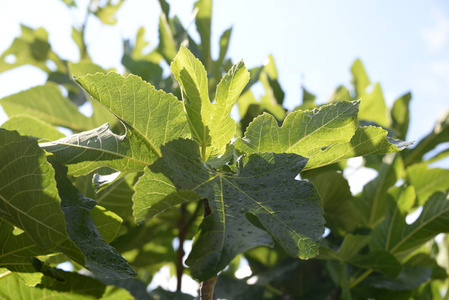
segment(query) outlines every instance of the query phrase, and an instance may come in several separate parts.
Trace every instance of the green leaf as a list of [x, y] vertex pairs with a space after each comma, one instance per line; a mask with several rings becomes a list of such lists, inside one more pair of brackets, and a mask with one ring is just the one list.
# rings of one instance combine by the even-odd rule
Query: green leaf
[[76, 7], [76, 1], [74, 0], [62, 0], [67, 6], [72, 7]]
[[404, 176], [404, 168], [402, 160], [400, 156], [393, 153], [384, 156], [379, 171], [378, 176], [363, 187], [363, 191], [361, 196], [357, 203], [357, 205], [362, 213], [368, 226], [373, 227], [384, 218], [387, 208], [387, 202], [386, 200], [388, 189], [394, 185], [398, 180]]
[[191, 52], [186, 48], [182, 46], [171, 66], [171, 70], [182, 87], [183, 99], [193, 137], [200, 145], [203, 159], [207, 160], [212, 150], [220, 155], [225, 146], [235, 136], [235, 121], [230, 117], [230, 113], [233, 106], [249, 79], [249, 73], [242, 61], [234, 65], [218, 84], [215, 103], [211, 103], [209, 97], [207, 76], [206, 71], [199, 60], [195, 58]]
[[[198, 194], [200, 198], [207, 199], [213, 214], [206, 217], [200, 227], [200, 234], [187, 261], [193, 276], [201, 280], [208, 279], [224, 268], [237, 254], [258, 246], [273, 244], [270, 235], [291, 255], [302, 258], [308, 258], [317, 254], [318, 243], [324, 231], [324, 222], [317, 192], [310, 183], [294, 179], [304, 166], [307, 160], [294, 154], [276, 154], [268, 153], [245, 156], [239, 160], [237, 174], [228, 174], [215, 171], [204, 164], [195, 142], [188, 140], [177, 140], [162, 147], [162, 159], [149, 167], [152, 173], [162, 173], [171, 180], [178, 190], [190, 190]], [[171, 203], [165, 203], [168, 207]]]
[[[72, 184], [67, 177], [67, 171], [65, 167], [56, 163], [52, 163], [56, 172], [56, 176], [59, 193], [62, 200], [61, 206], [64, 212], [67, 224], [67, 228], [70, 238], [81, 250], [86, 258], [86, 267], [98, 276], [108, 278], [118, 279], [134, 277], [136, 274], [121, 255], [103, 239], [95, 225], [90, 212], [95, 207], [96, 202], [80, 193]], [[104, 220], [100, 223], [106, 224]], [[107, 238], [111, 238], [110, 233]]]
[[263, 70], [258, 79], [262, 82], [265, 90], [265, 94], [266, 95], [262, 96], [261, 102], [270, 105], [275, 105], [277, 104], [282, 106], [284, 100], [285, 94], [282, 89], [278, 80], [278, 75], [276, 66], [272, 55], [268, 55], [268, 62], [264, 65]]
[[134, 189], [133, 186], [137, 180], [137, 173], [131, 173], [120, 177], [108, 186], [104, 188], [97, 192], [96, 197], [97, 204], [103, 206], [107, 209], [112, 211], [124, 219], [129, 219], [132, 215], [132, 207], [133, 203], [131, 199], [134, 193]]
[[133, 196], [133, 212], [136, 222], [140, 223], [151, 218], [165, 210], [175, 205], [199, 200], [198, 195], [195, 193], [187, 190], [183, 190], [178, 192], [174, 184], [164, 174], [152, 172], [148, 167], [145, 170], [144, 176], [140, 177], [135, 187], [136, 192]]
[[310, 169], [334, 163], [344, 159], [353, 157], [371, 155], [391, 153], [400, 151], [410, 146], [413, 142], [407, 142], [387, 137], [388, 132], [379, 127], [368, 126], [366, 127], [358, 127], [355, 133], [349, 142], [338, 143], [327, 148], [313, 156], [309, 157], [309, 161], [305, 169]]
[[284, 121], [282, 127], [278, 127], [277, 122], [274, 117], [268, 114], [264, 114], [254, 120], [248, 127], [244, 137], [236, 140], [235, 144], [237, 149], [246, 153], [270, 152], [283, 153], [281, 152], [294, 153], [307, 157], [323, 148], [335, 143], [349, 141], [357, 127], [357, 121], [358, 101], [352, 102], [340, 102], [323, 106], [321, 108], [310, 111], [294, 111], [287, 116]]
[[27, 285], [34, 286], [40, 282], [43, 274], [37, 271], [33, 266], [31, 258], [33, 256], [42, 255], [47, 253], [38, 248], [38, 247], [26, 233], [14, 234], [14, 227], [11, 225], [0, 220], [0, 243], [2, 246], [0, 249], [0, 267], [4, 267], [20, 276]]
[[302, 100], [302, 104], [296, 107], [295, 107], [294, 111], [299, 110], [303, 110], [301, 111], [307, 110], [311, 110], [317, 107], [316, 103], [315, 105], [316, 96], [303, 87], [302, 88], [302, 95], [303, 93]]
[[107, 71], [100, 66], [93, 63], [89, 61], [81, 61], [76, 63], [70, 62], [68, 63], [69, 71], [71, 76], [76, 77], [85, 76], [89, 74], [104, 73]]
[[206, 67], [207, 70], [210, 71], [212, 61], [211, 54], [211, 29], [212, 7], [212, 0], [199, 0], [195, 2], [194, 7], [198, 10], [196, 16], [195, 21], [197, 29], [201, 39], [201, 43], [202, 61]]
[[418, 205], [423, 205], [428, 199], [431, 195], [438, 191], [444, 192], [449, 189], [449, 170], [446, 169], [436, 168], [429, 169], [427, 164], [422, 163], [413, 165], [407, 168], [406, 177], [406, 181], [410, 184], [414, 186], [418, 200]]
[[225, 30], [222, 34], [220, 38], [219, 44], [220, 48], [219, 53], [219, 57], [215, 63], [216, 65], [215, 69], [219, 69], [219, 68], [223, 63], [228, 51], [231, 36], [232, 32], [232, 27], [228, 28], [230, 29]]
[[[420, 246], [438, 234], [449, 232], [449, 193], [437, 192], [431, 196], [429, 200], [424, 204], [423, 209], [418, 219], [411, 225], [406, 225], [404, 213], [400, 211], [401, 205], [398, 206], [394, 200], [390, 199], [389, 204], [389, 209], [385, 220], [376, 227], [373, 233], [373, 241], [372, 243], [375, 248], [381, 248], [387, 250], [396, 255], [404, 255]], [[403, 201], [409, 202], [413, 195], [406, 195]]]
[[360, 96], [361, 100], [359, 115], [358, 116], [360, 120], [372, 121], [381, 126], [388, 128], [390, 124], [390, 121], [388, 117], [388, 109], [385, 103], [382, 90], [378, 82], [371, 93], [365, 93]]
[[10, 96], [0, 99], [0, 103], [9, 117], [20, 115], [28, 115], [39, 119], [52, 125], [65, 127], [75, 131], [82, 131], [92, 129], [83, 124], [89, 123], [88, 118], [81, 114], [78, 110], [76, 106], [67, 99], [63, 97], [57, 85], [52, 83], [48, 83], [42, 86], [37, 86]]
[[358, 255], [353, 257], [349, 259], [349, 263], [358, 267], [362, 268], [371, 269], [382, 273], [386, 275], [391, 278], [396, 278], [400, 274], [402, 270], [402, 266], [400, 262], [392, 254], [387, 251], [383, 250], [373, 250], [368, 253], [363, 255]]
[[60, 206], [61, 201], [58, 195], [53, 169], [46, 159], [46, 155], [36, 142], [13, 131], [0, 130], [0, 218], [25, 231], [34, 242], [43, 249], [51, 249], [68, 238], [64, 216]]
[[167, 19], [169, 15], [161, 14], [159, 20], [159, 44], [157, 48], [158, 52], [162, 55], [167, 63], [171, 63], [175, 57], [177, 53], [178, 48], [175, 39], [174, 41], [174, 36]]
[[156, 160], [160, 155], [160, 146], [176, 138], [189, 136], [188, 125], [183, 110], [182, 104], [173, 95], [157, 90], [151, 85], [143, 81], [139, 77], [131, 75], [125, 78], [115, 73], [103, 74], [98, 73], [76, 79], [91, 95], [105, 106], [121, 120], [126, 130], [126, 135], [118, 135], [109, 130], [109, 126], [106, 124], [96, 129], [49, 143], [40, 144], [44, 149], [53, 153], [59, 162], [65, 164], [74, 164], [70, 169], [70, 173], [76, 175], [87, 174], [101, 166], [108, 166], [120, 171], [139, 171]]
[[[45, 72], [50, 73], [51, 71], [46, 64], [48, 59], [54, 62], [59, 70], [64, 71], [65, 67], [63, 62], [59, 58], [51, 49], [51, 47], [48, 41], [48, 33], [45, 29], [40, 27], [35, 30], [22, 24], [21, 26], [21, 36], [15, 39], [9, 48], [2, 53], [0, 57], [0, 73], [20, 66], [29, 64], [39, 68]], [[5, 58], [11, 55], [15, 57], [15, 63], [9, 63], [5, 62]]]
[[112, 0], [108, 0], [106, 4], [103, 5], [103, 7], [98, 7], [94, 13], [102, 22], [103, 24], [112, 25], [116, 24], [117, 20], [115, 16], [116, 13], [121, 6], [124, 2], [124, 0], [119, 0], [116, 4], [112, 4]]
[[407, 188], [403, 187], [397, 187], [390, 189], [387, 195], [387, 209], [385, 219], [375, 227], [372, 234], [371, 247], [373, 249], [382, 249], [389, 250], [392, 248], [391, 243], [395, 243], [401, 239], [403, 230], [407, 225], [405, 221], [405, 218], [414, 204], [416, 196], [413, 186], [408, 186]]
[[[404, 163], [407, 167], [412, 164], [421, 162], [424, 155], [435, 148], [438, 145], [442, 143], [449, 142], [449, 111], [446, 111], [443, 115], [437, 122], [434, 128], [431, 133], [430, 133], [417, 144], [414, 148], [409, 150], [404, 153], [405, 156]], [[442, 156], [441, 158], [446, 157]]]
[[364, 94], [366, 89], [370, 84], [370, 80], [360, 59], [356, 59], [351, 67], [352, 79], [352, 84], [354, 85], [356, 93], [356, 97], [359, 98]]
[[96, 205], [91, 211], [90, 209], [90, 214], [97, 229], [103, 239], [107, 244], [114, 240], [120, 228], [121, 224], [123, 220], [118, 216], [114, 212], [108, 211], [104, 208], [100, 206]]
[[[354, 204], [354, 200], [347, 181], [341, 172], [333, 171], [329, 171], [327, 172], [321, 172], [315, 176], [307, 176], [306, 178], [314, 185], [321, 197], [322, 201], [321, 205], [322, 205], [324, 212], [324, 217], [326, 221], [326, 226], [332, 231], [343, 233], [344, 232], [352, 232], [360, 223], [360, 215]], [[301, 176], [305, 178], [302, 173]]]
[[363, 281], [362, 286], [372, 286], [381, 289], [386, 289], [396, 291], [412, 290], [415, 289], [430, 278], [432, 271], [431, 269], [426, 267], [420, 266], [412, 266], [404, 265], [403, 271], [395, 279], [391, 279], [380, 274], [373, 274], [369, 277]]
[[47, 299], [66, 299], [75, 300], [100, 299], [105, 290], [105, 285], [96, 279], [74, 273], [64, 272], [58, 269], [58, 272], [66, 281], [59, 281], [47, 276], [43, 278], [42, 283], [35, 288], [26, 286], [18, 277], [19, 276], [11, 275], [2, 279], [0, 287], [0, 298], [5, 300], [28, 299], [42, 300]]
[[246, 279], [240, 280], [222, 274], [218, 278], [217, 282], [215, 286], [214, 294], [214, 298], [219, 299], [247, 300], [248, 299], [263, 299], [264, 288], [259, 285], [249, 285], [246, 283]]
[[367, 93], [366, 89], [371, 84], [363, 65], [361, 61], [358, 58], [353, 64], [351, 68], [352, 78], [352, 83], [355, 89], [355, 99], [362, 99], [360, 106], [359, 119], [361, 120], [372, 121], [384, 127], [389, 127], [390, 122], [388, 118], [388, 110], [383, 95], [382, 90], [379, 84], [375, 84], [374, 88], [371, 93]]
[[11, 131], [16, 130], [22, 135], [26, 135], [32, 137], [41, 139], [41, 141], [49, 141], [57, 139], [64, 137], [64, 134], [63, 134], [53, 126], [41, 120], [30, 115], [17, 115], [10, 118], [4, 123], [0, 126], [3, 128]]
[[410, 92], [396, 99], [391, 110], [392, 128], [395, 132], [395, 136], [400, 139], [405, 140], [409, 125], [410, 115], [409, 106], [412, 96]]
[[340, 87], [339, 85], [331, 96], [329, 100], [329, 102], [346, 101], [348, 101], [352, 99], [352, 98], [348, 89], [344, 86], [340, 85]]

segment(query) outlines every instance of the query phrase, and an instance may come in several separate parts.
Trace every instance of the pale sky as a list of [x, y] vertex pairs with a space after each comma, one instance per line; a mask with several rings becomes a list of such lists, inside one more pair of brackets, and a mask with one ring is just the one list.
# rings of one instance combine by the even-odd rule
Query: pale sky
[[[412, 91], [412, 121], [408, 139], [416, 141], [432, 129], [435, 121], [442, 111], [449, 108], [449, 2], [441, 0], [402, 0], [396, 1], [380, 0], [343, 0], [301, 1], [285, 0], [215, 0], [214, 5], [213, 28], [213, 46], [216, 53], [219, 36], [227, 27], [234, 26], [229, 55], [236, 61], [242, 58], [249, 67], [261, 65], [269, 54], [273, 54], [279, 70], [281, 84], [286, 92], [286, 105], [291, 109], [299, 103], [301, 84], [318, 96], [318, 101], [324, 103], [337, 85], [343, 83], [348, 85], [350, 80], [349, 68], [356, 58], [361, 58], [373, 82], [380, 82], [389, 105], [397, 97], [408, 91]], [[49, 32], [51, 44], [56, 52], [65, 59], [78, 60], [77, 50], [70, 38], [71, 24], [80, 24], [85, 17], [82, 9], [68, 10], [62, 0], [0, 0], [0, 26], [1, 30], [0, 51], [4, 51], [18, 34], [20, 22], [32, 27], [44, 26]], [[137, 28], [143, 25], [146, 29], [146, 36], [153, 46], [157, 46], [157, 26], [160, 9], [157, 0], [126, 0], [118, 14], [118, 25], [114, 27], [104, 26], [93, 16], [89, 20], [87, 39], [94, 62], [105, 67], [115, 67], [121, 72], [122, 38], [134, 38]], [[0, 98], [34, 85], [44, 83], [46, 77], [39, 70], [24, 67], [7, 73], [0, 74]], [[179, 15], [184, 24], [191, 23], [193, 0], [173, 0], [171, 13]], [[85, 8], [88, 0], [79, 0], [79, 8]], [[194, 33], [194, 23], [189, 26]]]

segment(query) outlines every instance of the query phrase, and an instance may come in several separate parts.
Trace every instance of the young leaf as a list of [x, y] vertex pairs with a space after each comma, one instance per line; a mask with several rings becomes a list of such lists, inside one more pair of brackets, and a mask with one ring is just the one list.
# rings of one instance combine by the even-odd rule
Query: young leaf
[[126, 130], [126, 135], [118, 135], [113, 133], [106, 124], [96, 129], [49, 143], [41, 144], [47, 151], [52, 152], [60, 163], [67, 164], [76, 164], [70, 167], [70, 173], [76, 175], [87, 174], [101, 166], [109, 166], [120, 171], [139, 171], [156, 160], [160, 155], [160, 146], [171, 140], [181, 137], [189, 137], [189, 129], [183, 110], [182, 104], [172, 95], [156, 89], [136, 76], [131, 75], [125, 78], [115, 73], [104, 74], [98, 73], [97, 74], [76, 78], [82, 87], [120, 119]]
[[361, 100], [359, 115], [358, 116], [360, 120], [371, 121], [381, 126], [388, 128], [390, 124], [390, 121], [388, 117], [388, 109], [385, 103], [382, 90], [380, 84], [377, 83], [371, 93], [365, 93], [360, 96]]
[[38, 146], [37, 142], [26, 137], [21, 136], [15, 131], [0, 130], [0, 218], [24, 230], [35, 243], [42, 249], [51, 249], [68, 238], [64, 215], [61, 209], [61, 203], [54, 178], [54, 170], [47, 161], [44, 151]]
[[183, 99], [193, 137], [200, 144], [202, 157], [205, 161], [213, 150], [219, 154], [223, 151], [225, 146], [235, 136], [235, 122], [230, 116], [231, 109], [239, 96], [244, 87], [249, 82], [249, 73], [242, 61], [234, 65], [222, 79], [217, 87], [216, 101], [212, 104], [209, 98], [208, 87], [208, 83], [206, 71], [200, 61], [194, 57], [192, 53], [183, 45], [171, 65], [171, 69], [175, 77], [182, 87]]
[[359, 98], [364, 94], [366, 89], [370, 84], [370, 80], [360, 59], [356, 59], [351, 67], [352, 79], [352, 83], [355, 89], [356, 93], [356, 97]]
[[211, 54], [211, 29], [212, 7], [212, 0], [197, 0], [194, 5], [197, 10], [197, 14], [195, 19], [196, 23], [197, 30], [200, 36], [201, 40], [201, 44], [202, 60], [205, 65], [207, 70], [209, 71], [211, 66], [212, 61]]
[[189, 140], [178, 140], [169, 143], [161, 148], [162, 158], [150, 167], [151, 172], [162, 173], [171, 180], [178, 190], [191, 190], [207, 200], [213, 213], [205, 218], [200, 228], [200, 234], [187, 261], [193, 275], [200, 280], [208, 279], [224, 268], [237, 254], [258, 246], [272, 244], [270, 234], [290, 255], [302, 258], [308, 258], [317, 254], [318, 243], [324, 231], [322, 211], [318, 194], [310, 183], [294, 179], [306, 163], [306, 159], [294, 154], [277, 154], [267, 153], [245, 156], [239, 161], [237, 174], [228, 174], [215, 171], [205, 165], [200, 156], [196, 143]]
[[410, 113], [409, 108], [409, 104], [411, 100], [412, 96], [410, 92], [396, 99], [391, 110], [392, 128], [395, 132], [395, 136], [400, 139], [405, 140], [409, 125]]

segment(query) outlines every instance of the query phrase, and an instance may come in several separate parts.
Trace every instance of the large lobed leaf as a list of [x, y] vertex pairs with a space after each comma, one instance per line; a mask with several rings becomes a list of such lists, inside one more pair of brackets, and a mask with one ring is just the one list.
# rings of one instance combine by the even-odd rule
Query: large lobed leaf
[[145, 180], [146, 177], [165, 176], [165, 182], [172, 182], [177, 190], [189, 190], [197, 193], [200, 198], [207, 199], [213, 213], [205, 218], [200, 228], [200, 234], [187, 261], [191, 267], [192, 275], [201, 280], [208, 279], [224, 268], [237, 254], [261, 245], [272, 245], [272, 236], [290, 255], [302, 258], [308, 258], [317, 254], [318, 243], [324, 231], [322, 211], [318, 194], [309, 182], [295, 180], [296, 175], [300, 172], [308, 160], [295, 154], [277, 154], [267, 153], [250, 155], [240, 158], [237, 175], [219, 172], [209, 167], [202, 161], [196, 143], [188, 140], [178, 140], [169, 143], [161, 148], [162, 158], [150, 167], [136, 185], [136, 196], [133, 201], [142, 202], [150, 201], [152, 205], [166, 208], [173, 204], [165, 191], [159, 198], [159, 202], [143, 196], [145, 190], [157, 192], [155, 180]]
[[277, 122], [273, 116], [266, 113], [255, 119], [248, 127], [244, 137], [240, 138], [236, 141], [236, 148], [246, 153], [269, 152], [273, 152], [280, 153], [284, 152], [291, 153], [296, 153], [307, 157], [324, 147], [337, 142], [349, 141], [357, 127], [357, 115], [359, 102], [355, 101], [353, 102], [340, 102], [321, 107], [323, 108], [310, 111], [296, 111], [289, 114], [284, 121], [282, 127], [278, 127]]
[[294, 153], [309, 158], [307, 165], [304, 170], [315, 168], [333, 163], [346, 158], [365, 155], [380, 154], [399, 151], [412, 144], [388, 138], [386, 131], [379, 127], [368, 126], [364, 127], [357, 127], [357, 117], [359, 101], [332, 103], [310, 111], [295, 111], [289, 114], [285, 119], [282, 127], [278, 127], [277, 122], [274, 117], [266, 113], [256, 118], [248, 127], [244, 137], [236, 140], [235, 144], [237, 149], [246, 153], [270, 152], [283, 153]]
[[145, 82], [137, 76], [131, 75], [125, 78], [115, 73], [104, 74], [98, 73], [96, 74], [77, 78], [78, 83], [89, 93], [122, 121], [126, 131], [126, 135], [118, 135], [112, 132], [107, 124], [95, 129], [76, 135], [41, 145], [46, 150], [53, 153], [58, 161], [64, 164], [75, 164], [69, 168], [71, 174], [80, 175], [86, 174], [101, 166], [106, 165], [121, 171], [139, 171], [156, 160], [161, 155], [160, 146], [171, 140], [182, 137], [189, 137], [189, 131], [182, 104], [173, 95], [157, 90], [150, 84]]
[[210, 154], [215, 152], [221, 154], [224, 150], [225, 145], [235, 136], [235, 122], [230, 116], [231, 109], [245, 86], [249, 80], [249, 73], [242, 61], [233, 66], [220, 82], [217, 87], [217, 97], [215, 103], [211, 103], [209, 98], [207, 74], [205, 69], [199, 60], [186, 48], [183, 45], [171, 65], [171, 69], [175, 77], [179, 82], [182, 88], [183, 98], [185, 108], [193, 137], [201, 146], [203, 159], [206, 160]]

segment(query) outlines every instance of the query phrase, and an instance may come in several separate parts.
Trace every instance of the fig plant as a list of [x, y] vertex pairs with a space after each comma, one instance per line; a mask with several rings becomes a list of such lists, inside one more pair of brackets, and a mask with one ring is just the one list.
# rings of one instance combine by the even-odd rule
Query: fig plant
[[[86, 24], [72, 32], [80, 50], [81, 61], [76, 63], [62, 60], [52, 51], [44, 29], [22, 28], [22, 34], [1, 57], [0, 72], [25, 64], [32, 64], [48, 73], [48, 83], [0, 99], [0, 103], [10, 118], [0, 128], [0, 283], [0, 295], [5, 299], [59, 297], [69, 294], [75, 299], [193, 299], [181, 291], [183, 274], [188, 274], [201, 283], [200, 294], [201, 299], [345, 299], [440, 298], [448, 278], [442, 263], [447, 255], [447, 237], [436, 243], [433, 237], [449, 231], [448, 170], [428, 166], [446, 157], [449, 152], [444, 149], [430, 157], [428, 153], [448, 141], [448, 117], [443, 117], [430, 134], [410, 149], [412, 142], [405, 142], [409, 121], [409, 93], [397, 99], [391, 110], [387, 109], [379, 83], [369, 92], [370, 81], [361, 62], [357, 60], [352, 67], [353, 90], [340, 85], [327, 104], [316, 105], [314, 95], [303, 88], [303, 102], [290, 112], [283, 107], [284, 94], [279, 83], [273, 57], [266, 65], [248, 70], [242, 61], [233, 64], [226, 56], [231, 30], [221, 36], [219, 57], [214, 61], [210, 49], [211, 0], [198, 0], [195, 5], [200, 43], [194, 40], [176, 17], [171, 18], [169, 3], [161, 0], [160, 44], [148, 54], [144, 53], [143, 29], [139, 30], [134, 47], [127, 41], [122, 62], [130, 74], [122, 75], [92, 64], [83, 37]], [[364, 165], [378, 170], [378, 176], [367, 184], [359, 195], [352, 195], [343, 173], [348, 158], [364, 156]], [[156, 289], [147, 294], [146, 287], [160, 268], [168, 264], [174, 266], [178, 279], [177, 292]], [[89, 9], [89, 13], [108, 24], [114, 23], [114, 14], [121, 2]], [[248, 263], [253, 275], [244, 279], [236, 278], [234, 272], [243, 257]], [[267, 93], [258, 101], [250, 87], [259, 80]], [[92, 104], [93, 116], [85, 117], [76, 107], [87, 102]], [[405, 216], [421, 207], [422, 211], [415, 223], [408, 224]], [[184, 242], [193, 239], [193, 247], [184, 264]], [[64, 262], [71, 262], [74, 271], [63, 271], [58, 266]], [[171, 76], [163, 77], [163, 63], [170, 63]], [[7, 54], [21, 57], [13, 65], [5, 61]], [[237, 106], [240, 120], [231, 119], [231, 110]], [[65, 137], [55, 126], [71, 130], [73, 134]], [[46, 60], [53, 60], [57, 70], [47, 68]], [[75, 1], [65, 1], [71, 7]]]

